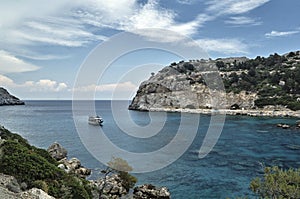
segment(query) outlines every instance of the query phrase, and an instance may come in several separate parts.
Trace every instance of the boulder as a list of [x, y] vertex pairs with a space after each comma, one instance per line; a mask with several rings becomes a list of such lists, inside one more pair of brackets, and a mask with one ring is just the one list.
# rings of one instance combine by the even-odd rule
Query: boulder
[[55, 198], [47, 194], [47, 193], [40, 189], [34, 188], [31, 189], [27, 191], [23, 192], [20, 195], [22, 196], [19, 198], [26, 199], [55, 199]]
[[128, 192], [125, 187], [123, 187], [120, 177], [117, 175], [113, 175], [109, 176], [106, 176], [106, 179], [100, 179], [96, 181], [92, 181], [93, 184], [97, 187], [98, 187], [98, 190], [102, 190], [102, 195], [105, 195], [109, 197], [107, 198], [119, 198], [128, 194]]
[[62, 169], [66, 172], [68, 173], [72, 173], [76, 174], [80, 177], [85, 178], [91, 174], [91, 169], [86, 168], [82, 166], [80, 160], [76, 158], [72, 158], [69, 160], [66, 158], [64, 158], [60, 160], [59, 163], [62, 163], [57, 166]]
[[290, 128], [290, 125], [286, 124], [282, 124], [280, 123], [276, 125], [278, 126], [277, 127], [284, 129], [286, 129]]
[[70, 164], [71, 168], [73, 168], [75, 170], [80, 168], [81, 167], [81, 163], [79, 159], [75, 158], [71, 158], [68, 162]]
[[75, 173], [82, 177], [85, 177], [91, 175], [91, 169], [83, 168], [85, 167], [81, 167], [77, 169], [76, 168]]
[[283, 129], [287, 129], [291, 127], [287, 124], [283, 124], [282, 127]]
[[71, 158], [69, 161], [67, 158], [67, 150], [58, 143], [56, 142], [52, 144], [47, 150], [50, 155], [60, 163], [58, 166], [59, 168], [63, 170], [67, 173], [72, 173], [76, 174], [80, 177], [85, 178], [91, 174], [91, 169], [86, 168], [82, 166], [80, 160], [76, 158]]
[[147, 198], [156, 199], [170, 199], [171, 197], [171, 195], [169, 191], [166, 187], [161, 187], [159, 188], [153, 185], [149, 184], [145, 184], [134, 188], [133, 197], [135, 199], [149, 199]]
[[7, 184], [6, 183], [6, 188], [10, 191], [15, 193], [19, 193], [21, 192], [21, 188], [16, 179], [14, 178], [12, 178], [10, 182]]
[[63, 160], [62, 159], [67, 157], [67, 150], [60, 145], [60, 144], [56, 142], [54, 143], [50, 146], [49, 147], [47, 150], [50, 155], [55, 159], [59, 161], [59, 160]]

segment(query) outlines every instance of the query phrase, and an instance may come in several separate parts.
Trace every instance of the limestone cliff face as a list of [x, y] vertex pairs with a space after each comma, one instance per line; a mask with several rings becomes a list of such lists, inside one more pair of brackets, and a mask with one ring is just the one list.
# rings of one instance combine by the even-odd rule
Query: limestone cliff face
[[10, 94], [9, 93], [7, 90], [1, 87], [0, 88], [0, 106], [3, 105], [24, 105], [25, 103], [16, 97]]
[[[232, 93], [226, 93], [222, 84], [222, 79], [219, 73], [216, 69], [216, 61], [210, 60], [199, 60], [195, 61], [174, 63], [164, 68], [155, 75], [153, 75], [146, 81], [141, 84], [129, 108], [132, 110], [142, 110], [146, 111], [164, 108], [172, 108], [176, 109], [183, 108], [189, 109], [212, 108], [216, 108], [220, 107], [225, 108], [230, 108], [234, 105], [238, 105], [241, 108], [249, 109], [254, 106], [254, 102], [257, 98], [257, 94], [253, 92], [247, 92], [243, 91], [237, 94]], [[228, 59], [225, 61], [243, 61], [247, 58], [236, 58], [232, 60]], [[219, 82], [217, 77], [219, 77]]]

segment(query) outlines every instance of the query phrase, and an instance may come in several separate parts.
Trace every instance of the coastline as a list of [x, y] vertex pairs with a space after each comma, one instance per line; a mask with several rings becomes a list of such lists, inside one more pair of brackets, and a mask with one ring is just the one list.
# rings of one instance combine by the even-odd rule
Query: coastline
[[261, 109], [249, 110], [243, 109], [245, 110], [240, 109], [236, 110], [226, 109], [218, 109], [220, 110], [212, 109], [196, 109], [176, 108], [151, 108], [147, 111], [160, 112], [177, 112], [184, 113], [201, 114], [205, 114], [214, 115], [218, 114], [231, 115], [243, 115], [255, 117], [291, 117], [300, 118], [300, 110], [296, 111], [288, 110], [269, 110]]

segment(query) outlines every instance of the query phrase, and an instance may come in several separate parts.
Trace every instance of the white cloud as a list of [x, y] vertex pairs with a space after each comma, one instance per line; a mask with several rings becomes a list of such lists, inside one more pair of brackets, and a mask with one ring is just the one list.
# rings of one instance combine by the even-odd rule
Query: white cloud
[[216, 0], [212, 0], [207, 2], [208, 6], [207, 11], [215, 13], [219, 15], [222, 14], [240, 14], [248, 12], [270, 1], [271, 0], [222, 0], [224, 1]]
[[[81, 47], [92, 41], [99, 40], [106, 40], [105, 36], [95, 34], [90, 30], [86, 30], [86, 28], [82, 22], [72, 16], [73, 9], [80, 5], [79, 2], [83, 3], [85, 1], [79, 0], [75, 1], [65, 0], [58, 1], [58, 0], [51, 1], [51, 3], [41, 1], [37, 2], [33, 0], [29, 0], [23, 3], [21, 2], [16, 2], [4, 3], [1, 10], [0, 25], [1, 23], [0, 41], [0, 45], [5, 46], [10, 46], [14, 45], [17, 50], [20, 46], [29, 45], [39, 45], [43, 44], [73, 47]], [[50, 5], [45, 6], [45, 2]]]
[[[98, 27], [109, 28], [128, 31], [137, 33], [142, 34], [142, 32], [137, 31], [140, 29], [153, 28], [170, 30], [188, 36], [193, 35], [202, 24], [207, 21], [207, 15], [200, 15], [193, 20], [183, 23], [179, 23], [175, 21], [176, 14], [171, 10], [166, 9], [159, 6], [158, 1], [154, 0], [150, 0], [142, 6], [137, 3], [127, 5], [126, 1], [124, 1], [126, 5], [123, 7], [117, 3], [119, 7], [115, 5], [109, 7], [113, 7], [115, 9], [111, 9], [101, 6], [95, 15], [95, 10], [87, 9], [87, 10], [78, 12], [76, 16], [80, 18], [80, 20], [84, 22]], [[102, 11], [100, 15], [99, 13], [100, 9]], [[117, 10], [123, 8], [121, 11]], [[119, 14], [124, 13], [123, 16]], [[110, 12], [106, 11], [110, 9]]]
[[0, 74], [0, 85], [2, 86], [6, 86], [11, 87], [15, 85], [14, 81], [11, 79], [5, 76]]
[[[82, 47], [94, 41], [102, 41], [108, 38], [102, 35], [98, 35], [102, 28], [106, 28], [115, 30], [135, 32], [137, 29], [146, 28], [153, 28], [168, 29], [187, 36], [191, 36], [196, 33], [199, 27], [208, 20], [208, 16], [204, 14], [200, 15], [193, 20], [180, 23], [176, 21], [176, 13], [171, 10], [165, 8], [161, 8], [157, 0], [150, 0], [143, 4], [137, 0], [112, 0], [108, 1], [102, 0], [57, 0], [51, 1], [48, 6], [43, 6], [49, 2], [29, 0], [26, 3], [14, 2], [5, 3], [2, 7], [0, 21], [1, 26], [0, 39], [0, 45], [5, 46], [10, 46], [10, 52], [17, 51], [21, 47], [35, 45], [42, 45], [46, 44], [55, 46]], [[26, 56], [26, 51], [25, 53], [20, 56]]]
[[172, 25], [173, 23], [174, 13], [168, 10], [164, 9], [162, 9], [158, 10], [158, 3], [155, 1], [150, 1], [142, 7], [137, 13], [131, 16], [130, 17], [128, 21], [124, 24], [124, 29], [130, 30], [133, 29], [156, 28], [166, 28]]
[[225, 23], [238, 26], [243, 25], [260, 25], [263, 23], [260, 21], [258, 21], [255, 19], [243, 16], [236, 16], [234, 17], [230, 17], [230, 20], [225, 21]]
[[300, 31], [296, 30], [294, 31], [271, 31], [270, 33], [266, 33], [265, 36], [270, 38], [271, 37], [278, 37], [287, 36], [295, 34], [300, 33]]
[[8, 73], [25, 72], [37, 70], [39, 69], [39, 67], [32, 64], [26, 62], [21, 59], [20, 59], [5, 51], [1, 50], [0, 51], [0, 73], [4, 74]]
[[177, 0], [178, 3], [188, 5], [193, 5], [191, 4], [195, 3], [196, 0]]
[[83, 25], [78, 24], [78, 22], [74, 20], [69, 19], [65, 19], [55, 18], [50, 17], [41, 21], [31, 21], [25, 22], [21, 28], [12, 32], [14, 36], [19, 38], [19, 41], [29, 44], [40, 43], [44, 43], [52, 45], [57, 45], [71, 47], [78, 47], [83, 46], [92, 41], [99, 40], [103, 40], [107, 39], [106, 37], [94, 34], [90, 32], [84, 30]]
[[[206, 9], [192, 20], [181, 22], [177, 22], [178, 13], [170, 9], [161, 7], [158, 0], [150, 0], [143, 2], [136, 0], [64, 0], [54, 0], [50, 3], [46, 1], [29, 0], [25, 2], [6, 1], [8, 2], [1, 4], [0, 25], [1, 25], [0, 40], [0, 48], [16, 53], [21, 57], [34, 58], [35, 52], [31, 53], [17, 51], [21, 48], [25, 49], [32, 46], [47, 45], [73, 47], [81, 47], [95, 41], [102, 41], [108, 38], [103, 35], [97, 35], [104, 29], [110, 29], [120, 31], [124, 30], [159, 39], [165, 37], [160, 41], [169, 42], [173, 42], [182, 39], [181, 37], [168, 36], [164, 35], [155, 35], [140, 31], [137, 29], [152, 28], [167, 29], [186, 36], [194, 36], [205, 23], [213, 20], [222, 15], [234, 15], [246, 13], [268, 2], [270, 0], [215, 0], [205, 1]], [[237, 25], [255, 25], [260, 24], [254, 19], [243, 17], [232, 17], [226, 23]], [[195, 0], [177, 0], [178, 3], [189, 4], [196, 2]], [[48, 56], [44, 52], [44, 58], [39, 59], [49, 59], [57, 57], [57, 55]]]
[[46, 92], [50, 91], [53, 92], [57, 92], [62, 91], [67, 89], [67, 85], [64, 83], [59, 83], [55, 81], [47, 79], [41, 79], [43, 80], [39, 80], [39, 81], [32, 84], [33, 85], [31, 89], [31, 91], [41, 91]]
[[16, 83], [11, 79], [3, 75], [0, 75], [0, 85], [5, 87], [12, 88], [18, 90], [18, 89], [25, 90], [31, 92], [48, 92], [46, 93], [53, 92], [57, 92], [66, 91], [68, 87], [66, 83], [61, 83], [51, 80], [47, 79], [43, 79], [38, 81], [27, 81], [23, 83], [19, 84]]
[[248, 48], [247, 44], [246, 44], [241, 41], [237, 39], [201, 39], [197, 41], [200, 47], [209, 52], [218, 52], [224, 54], [247, 53], [248, 49]]
[[120, 83], [107, 84], [95, 85], [95, 84], [84, 86], [77, 88], [72, 89], [77, 92], [93, 92], [114, 91], [129, 92], [134, 91], [137, 89], [137, 85], [136, 85], [129, 81]]

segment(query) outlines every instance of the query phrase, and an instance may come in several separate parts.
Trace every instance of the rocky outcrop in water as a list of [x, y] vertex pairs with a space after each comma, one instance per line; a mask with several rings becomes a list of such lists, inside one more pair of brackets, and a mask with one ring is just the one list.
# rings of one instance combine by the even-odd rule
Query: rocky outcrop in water
[[0, 106], [5, 105], [24, 105], [25, 103], [18, 98], [12, 95], [5, 89], [1, 87], [0, 88]]
[[133, 197], [135, 199], [149, 199], [147, 198], [156, 199], [168, 199], [172, 198], [169, 196], [171, 195], [169, 191], [166, 187], [161, 187], [159, 188], [153, 185], [149, 184], [145, 184], [134, 188]]
[[115, 174], [115, 175], [106, 176], [106, 178], [104, 179], [100, 179], [96, 181], [90, 181], [99, 189], [97, 190], [102, 190], [101, 198], [105, 199], [112, 198], [118, 199], [119, 198], [128, 194], [128, 192], [124, 186], [122, 185], [122, 181], [120, 177], [119, 176]]

